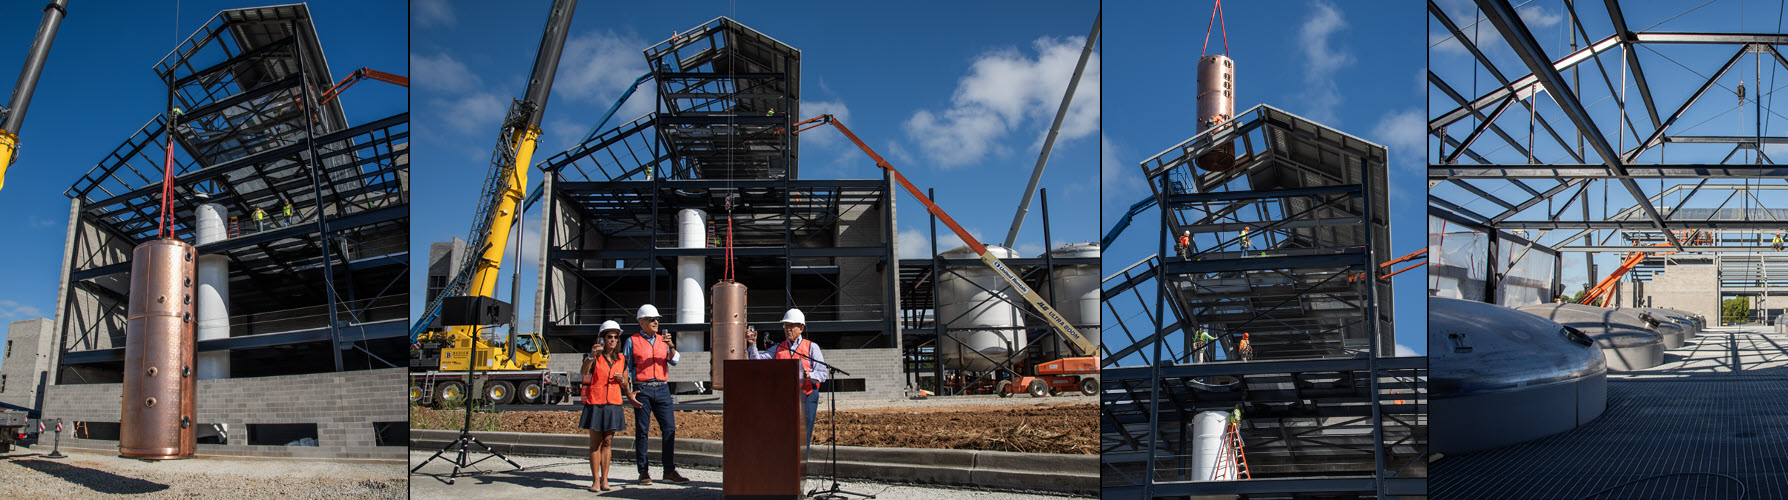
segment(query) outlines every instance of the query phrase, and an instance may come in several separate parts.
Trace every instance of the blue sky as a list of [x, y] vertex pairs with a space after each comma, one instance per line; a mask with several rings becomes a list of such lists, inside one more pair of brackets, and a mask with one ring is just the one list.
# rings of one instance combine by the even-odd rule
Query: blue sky
[[[1760, 60], [1749, 54], [1742, 58], [1669, 128], [1671, 135], [1761, 135], [1781, 137], [1788, 124], [1788, 111], [1770, 107], [1788, 72], [1768, 56]], [[1691, 3], [1655, 1], [1622, 1], [1621, 8], [1629, 28], [1639, 32], [1780, 33], [1784, 18], [1781, 4], [1727, 0]], [[1619, 50], [1601, 55], [1610, 82], [1604, 82], [1593, 61], [1582, 63], [1578, 97], [1603, 135], [1619, 149], [1629, 149], [1653, 131], [1631, 73], [1622, 74]], [[1632, 52], [1644, 71], [1661, 117], [1668, 117], [1739, 49], [1729, 45], [1647, 45]], [[1439, 23], [1430, 19], [1427, 26], [1433, 71], [1469, 99], [1489, 92], [1497, 82]], [[1446, 0], [1438, 3], [1506, 77], [1517, 78], [1530, 73], [1489, 22], [1471, 26], [1481, 16], [1469, 0]], [[1568, 14], [1561, 1], [1535, 1], [1517, 4], [1517, 10], [1549, 58], [1555, 61], [1570, 51]], [[1636, 163], [1720, 163], [1732, 149], [1731, 145], [1671, 144], [1643, 153]], [[1599, 181], [1587, 188], [1592, 221], [1637, 205], [1625, 188]], [[1715, 208], [1733, 191], [1719, 188], [1722, 184], [1744, 185], [1741, 180], [1710, 180], [1700, 193], [1683, 203], [1679, 190], [1656, 203], [1661, 207]], [[1432, 193], [1480, 214], [1496, 215], [1505, 209], [1448, 182], [1435, 187]], [[1605, 7], [1595, 4], [1577, 6], [1589, 38], [1599, 41], [1614, 32]], [[1526, 163], [1526, 158], [1491, 134], [1473, 145], [1473, 150], [1498, 163]], [[1753, 199], [1739, 196], [1724, 207], [1788, 209], [1788, 192], [1763, 190]], [[1574, 139], [1575, 128], [1548, 95], [1534, 100], [1542, 116], [1569, 141]], [[1576, 293], [1588, 280], [1583, 253], [1566, 253], [1563, 270], [1567, 293]], [[1542, 129], [1533, 149], [1540, 163], [1575, 163]], [[1525, 200], [1528, 194], [1505, 181], [1473, 181], [1473, 185], [1513, 203]], [[1681, 186], [1684, 192], [1699, 180], [1647, 180], [1637, 182], [1647, 197]], [[1525, 142], [1528, 114], [1510, 112], [1497, 120], [1498, 125]], [[1510, 220], [1542, 220], [1562, 206], [1564, 195], [1552, 203], [1541, 203]], [[1427, 96], [1432, 117], [1457, 108], [1457, 104], [1437, 89]], [[1632, 128], [1624, 127], [1612, 88], [1625, 88], [1629, 121], [1638, 120]], [[1556, 245], [1575, 230], [1550, 233], [1528, 232], [1541, 244]], [[1602, 273], [1618, 263], [1619, 255], [1601, 252], [1595, 259]], [[1788, 146], [1766, 145], [1765, 153], [1778, 161], [1788, 156]], [[1744, 151], [1731, 158], [1730, 163], [1755, 161], [1754, 153]], [[1620, 238], [1607, 230], [1593, 235], [1598, 242], [1613, 236], [1609, 244], [1619, 244]], [[1431, 136], [1424, 139], [1430, 157], [1440, 140]], [[1735, 93], [1741, 83], [1747, 90], [1747, 101], [1741, 104]], [[1538, 179], [1528, 184], [1543, 190], [1554, 182]], [[1565, 220], [1580, 220], [1581, 212], [1573, 205]], [[1588, 163], [1601, 163], [1593, 151], [1587, 151]], [[1783, 185], [1783, 179], [1750, 182]], [[1476, 120], [1464, 120], [1459, 127], [1476, 126]], [[1764, 109], [1762, 122], [1757, 119], [1759, 103]]]
[[[1425, 239], [1422, 169], [1424, 68], [1421, 23], [1424, 8], [1421, 2], [1298, 2], [1237, 2], [1225, 5], [1230, 57], [1237, 62], [1237, 112], [1265, 103], [1388, 147], [1391, 165], [1392, 257], [1423, 248]], [[1114, 118], [1103, 129], [1103, 228], [1108, 228], [1135, 202], [1150, 195], [1138, 163], [1196, 134], [1196, 65], [1212, 6], [1210, 1], [1133, 4], [1107, 12], [1111, 71], [1106, 82], [1106, 103]], [[1425, 296], [1420, 269], [1394, 277], [1398, 343], [1425, 354]], [[1158, 210], [1151, 209], [1136, 216], [1135, 222], [1104, 254], [1104, 269], [1109, 275], [1156, 252]], [[1210, 36], [1210, 53], [1221, 53], [1221, 32]], [[1140, 361], [1132, 358], [1118, 363], [1131, 366]], [[1127, 318], [1141, 310], [1120, 310]]]
[[[269, 2], [181, 0], [177, 16], [174, 1], [112, 2], [73, 2], [59, 32], [21, 130], [20, 160], [11, 167], [0, 195], [0, 226], [16, 244], [0, 247], [0, 274], [7, 284], [0, 292], [0, 322], [54, 316], [71, 200], [62, 193], [166, 105], [166, 89], [151, 67], [220, 10], [261, 5]], [[402, 74], [407, 73], [404, 60], [406, 8], [403, 2], [327, 0], [308, 3], [333, 75], [337, 80], [362, 66]], [[42, 2], [8, 2], [0, 10], [0, 79], [8, 96], [41, 17]], [[341, 97], [353, 124], [407, 110], [404, 89], [365, 81]]]
[[[949, 15], [903, 3], [812, 2], [736, 5], [718, 1], [695, 1], [670, 10], [659, 4], [580, 3], [546, 111], [538, 160], [574, 146], [646, 67], [643, 49], [723, 14], [802, 51], [802, 115], [834, 114], [918, 186], [936, 189], [939, 204], [983, 241], [1003, 240], [1098, 6], [1092, 2], [980, 2], [952, 4]], [[524, 91], [549, 1], [498, 3], [435, 0], [414, 3], [410, 60], [417, 93], [416, 165], [413, 189], [413, 262], [424, 262], [429, 243], [468, 236], [476, 195], [506, 106]], [[1052, 235], [1058, 243], [1096, 241], [1098, 218], [1099, 53], [1095, 52], [1041, 183], [1050, 194]], [[833, 130], [816, 130], [801, 137], [803, 178], [880, 178], [875, 165]], [[929, 248], [924, 207], [902, 191], [897, 202], [902, 257], [926, 257]], [[540, 215], [528, 212], [522, 310], [531, 315]], [[1034, 204], [1017, 246], [1028, 257], [1043, 251], [1040, 211]], [[610, 127], [654, 109], [653, 95], [646, 85], [617, 113]], [[413, 315], [420, 315], [422, 293], [413, 294]], [[412, 289], [421, 291], [424, 275], [412, 275]], [[956, 244], [954, 236], [940, 239], [945, 249]], [[507, 298], [506, 278], [496, 294]], [[540, 173], [534, 170], [529, 183], [539, 183]]]

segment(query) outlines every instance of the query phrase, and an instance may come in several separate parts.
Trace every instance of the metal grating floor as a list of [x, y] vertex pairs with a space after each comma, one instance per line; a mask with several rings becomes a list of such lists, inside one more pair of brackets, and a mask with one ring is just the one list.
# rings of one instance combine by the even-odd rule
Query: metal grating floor
[[1444, 458], [1434, 462], [1429, 484], [1431, 498], [1510, 499], [1571, 499], [1788, 498], [1788, 335], [1766, 333], [1769, 327], [1712, 327], [1680, 348], [1666, 351], [1666, 363], [1655, 368], [1609, 376], [1609, 408], [1599, 419], [1568, 432], [1504, 448]]

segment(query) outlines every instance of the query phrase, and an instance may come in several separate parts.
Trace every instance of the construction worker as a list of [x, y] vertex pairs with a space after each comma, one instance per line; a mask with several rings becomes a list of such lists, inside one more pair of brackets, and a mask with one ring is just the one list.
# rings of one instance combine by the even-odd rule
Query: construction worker
[[1228, 424], [1231, 426], [1239, 426], [1242, 416], [1241, 405], [1238, 404], [1233, 408], [1228, 420]]
[[1238, 344], [1238, 351], [1243, 361], [1251, 361], [1253, 355], [1251, 346], [1249, 333], [1244, 332]]
[[657, 417], [662, 437], [661, 452], [663, 459], [664, 480], [674, 483], [684, 483], [689, 480], [675, 472], [675, 442], [674, 399], [668, 390], [668, 367], [678, 364], [680, 356], [676, 351], [670, 333], [659, 330], [660, 316], [654, 305], [647, 304], [640, 307], [636, 315], [640, 328], [640, 333], [630, 338], [624, 349], [627, 362], [627, 373], [634, 382], [634, 390], [637, 397], [634, 419], [636, 461], [640, 486], [653, 484], [648, 474], [647, 445], [651, 418]]
[[253, 218], [257, 223], [257, 232], [265, 231], [265, 223], [267, 216], [266, 212], [258, 205], [254, 207]]
[[1778, 232], [1774, 236], [1772, 242], [1772, 246], [1773, 250], [1778, 251], [1783, 250], [1784, 244], [1784, 240], [1782, 234]]
[[788, 309], [781, 321], [786, 337], [784, 341], [773, 346], [766, 352], [759, 351], [755, 343], [757, 334], [754, 328], [748, 328], [746, 334], [748, 359], [800, 359], [802, 381], [800, 385], [802, 394], [807, 433], [806, 446], [810, 448], [819, 399], [817, 391], [818, 387], [827, 380], [824, 358], [818, 345], [802, 337], [805, 327], [804, 313], [798, 309]]
[[1199, 362], [1206, 362], [1214, 360], [1211, 350], [1207, 348], [1216, 338], [1210, 334], [1208, 328], [1201, 326], [1195, 339], [1195, 348]]
[[282, 211], [284, 218], [284, 225], [289, 226], [293, 224], [293, 219], [294, 213], [293, 206], [290, 200], [282, 196], [283, 203]]
[[1245, 226], [1240, 233], [1241, 244], [1244, 251], [1251, 248], [1251, 227]]
[[775, 112], [774, 108], [769, 108], [767, 112], [766, 116], [774, 116]]
[[1181, 257], [1185, 258], [1189, 257], [1190, 245], [1190, 231], [1186, 230], [1178, 238], [1176, 246], [1176, 250]]

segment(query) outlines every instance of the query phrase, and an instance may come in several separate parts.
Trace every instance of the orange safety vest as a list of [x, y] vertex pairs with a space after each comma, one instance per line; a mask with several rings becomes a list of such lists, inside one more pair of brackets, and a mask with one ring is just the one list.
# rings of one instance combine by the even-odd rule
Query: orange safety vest
[[797, 359], [801, 360], [803, 378], [802, 387], [802, 395], [811, 395], [817, 388], [818, 384], [805, 375], [812, 371], [811, 350], [812, 342], [802, 338], [794, 349], [801, 357], [791, 353], [786, 341], [779, 345], [774, 355], [774, 359]]
[[601, 404], [618, 405], [622, 403], [622, 389], [620, 381], [613, 380], [612, 374], [621, 373], [625, 370], [625, 361], [618, 357], [611, 363], [607, 361], [604, 356], [598, 356], [591, 362], [591, 371], [585, 374], [583, 396], [583, 403], [588, 405]]
[[1181, 246], [1185, 246], [1189, 247], [1189, 235], [1185, 234], [1182, 234], [1179, 239], [1179, 243]]
[[658, 381], [666, 381], [669, 355], [668, 349], [664, 343], [647, 342], [644, 333], [631, 337], [632, 356], [637, 378], [635, 382]]

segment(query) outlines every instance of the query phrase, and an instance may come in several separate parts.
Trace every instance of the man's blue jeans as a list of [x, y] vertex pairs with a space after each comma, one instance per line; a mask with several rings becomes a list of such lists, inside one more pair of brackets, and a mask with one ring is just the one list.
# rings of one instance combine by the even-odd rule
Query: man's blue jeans
[[647, 455], [648, 434], [651, 417], [656, 416], [662, 434], [661, 451], [665, 476], [675, 473], [674, 457], [675, 444], [674, 399], [665, 383], [658, 385], [636, 385], [637, 397], [641, 406], [634, 409], [636, 439], [635, 444], [637, 466], [642, 478], [646, 476], [648, 464]]
[[806, 419], [807, 437], [807, 442], [806, 450], [810, 451], [814, 426], [816, 417], [819, 400], [819, 392], [817, 391], [804, 396], [804, 411]]

